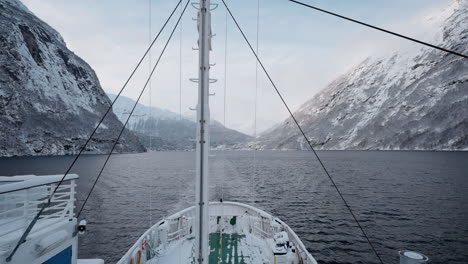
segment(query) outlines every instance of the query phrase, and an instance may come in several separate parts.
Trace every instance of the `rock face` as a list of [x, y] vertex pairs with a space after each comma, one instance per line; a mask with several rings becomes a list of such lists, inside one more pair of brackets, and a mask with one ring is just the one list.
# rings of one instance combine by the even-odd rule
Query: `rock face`
[[[172, 112], [154, 107], [148, 107], [141, 104], [138, 104], [127, 126], [133, 132], [138, 135], [140, 140], [147, 149], [156, 150], [193, 150], [195, 147], [196, 123], [191, 119]], [[212, 121], [210, 128], [211, 144], [212, 148], [225, 148], [232, 149], [239, 148], [252, 139], [252, 137], [231, 129], [225, 127], [217, 121]], [[121, 95], [114, 105], [113, 111], [124, 124], [128, 116], [136, 101]], [[113, 100], [116, 96], [109, 94], [109, 97]]]
[[[454, 55], [415, 44], [404, 50], [377, 57], [370, 57], [344, 75], [336, 79], [317, 95], [301, 106], [295, 115], [309, 138], [318, 149], [350, 149], [427, 150], [457, 150], [468, 149], [468, 60]], [[438, 16], [437, 31], [434, 44], [468, 55], [468, 0], [458, 0]], [[306, 143], [290, 117], [279, 126], [272, 129], [261, 136], [257, 143], [261, 148], [276, 149], [307, 149]]]
[[[31, 155], [60, 155], [76, 153], [83, 144], [110, 105], [110, 101], [104, 92], [94, 71], [88, 64], [68, 49], [60, 34], [38, 18], [17, 0], [0, 0], [0, 156]], [[122, 125], [114, 114], [110, 113], [87, 148], [88, 152], [101, 153], [109, 151], [111, 145], [116, 138]], [[120, 141], [116, 150], [126, 152], [141, 151], [145, 150], [135, 135], [127, 131]]]

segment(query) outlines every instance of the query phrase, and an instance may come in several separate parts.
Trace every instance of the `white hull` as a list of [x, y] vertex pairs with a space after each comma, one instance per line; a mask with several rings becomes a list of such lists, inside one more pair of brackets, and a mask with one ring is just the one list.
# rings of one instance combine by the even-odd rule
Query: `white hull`
[[[279, 219], [261, 210], [245, 204], [230, 202], [212, 202], [209, 207], [209, 221], [210, 243], [209, 263], [301, 263], [316, 264], [315, 260], [307, 250], [301, 241], [291, 228]], [[160, 221], [142, 235], [134, 245], [117, 264], [158, 263], [195, 263], [194, 223], [196, 215], [195, 207], [190, 207]], [[280, 233], [285, 235], [287, 241], [282, 241], [279, 237], [273, 238]]]

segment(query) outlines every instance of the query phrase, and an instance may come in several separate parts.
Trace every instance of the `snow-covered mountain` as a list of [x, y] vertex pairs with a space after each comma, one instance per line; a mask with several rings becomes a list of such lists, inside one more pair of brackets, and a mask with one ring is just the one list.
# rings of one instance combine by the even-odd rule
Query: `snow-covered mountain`
[[[405, 49], [378, 56], [370, 57], [331, 83], [323, 90], [301, 106], [295, 115], [311, 140], [318, 149], [396, 149], [455, 150], [468, 149], [468, 60], [463, 58], [430, 48], [414, 44]], [[458, 0], [431, 20], [436, 25], [434, 43], [444, 47], [468, 55], [468, 0]], [[279, 126], [262, 135], [257, 143], [261, 148], [282, 149], [306, 149], [306, 143], [290, 117]]]
[[[156, 107], [151, 107], [138, 103], [127, 126], [132, 130], [136, 127], [141, 120], [144, 120], [150, 116], [159, 120], [173, 120], [182, 118], [186, 119], [185, 117], [178, 114], [165, 109], [163, 109]], [[135, 104], [134, 100], [128, 97], [121, 95], [113, 107], [113, 111], [122, 123], [125, 122], [132, 109]], [[115, 100], [116, 95], [107, 93], [108, 96], [111, 101]]]
[[[111, 103], [100, 85], [96, 74], [88, 64], [68, 49], [60, 34], [33, 14], [19, 0], [0, 0], [0, 156], [25, 155], [54, 155], [73, 154], [81, 147]], [[98, 130], [87, 150], [96, 153], [108, 152], [122, 125], [112, 112]], [[141, 151], [145, 150], [136, 136], [127, 131], [120, 140], [117, 150], [126, 152]]]
[[[133, 114], [128, 123], [128, 128], [137, 135], [147, 149], [156, 150], [192, 150], [195, 146], [196, 121], [191, 118], [177, 114], [173, 112], [155, 107], [149, 107], [138, 103]], [[211, 146], [214, 148], [238, 148], [253, 138], [237, 131], [225, 127], [219, 122], [212, 120], [210, 128]], [[123, 124], [125, 123], [136, 101], [124, 96], [120, 96], [114, 105], [113, 110]], [[109, 94], [110, 99], [115, 100], [115, 95]]]

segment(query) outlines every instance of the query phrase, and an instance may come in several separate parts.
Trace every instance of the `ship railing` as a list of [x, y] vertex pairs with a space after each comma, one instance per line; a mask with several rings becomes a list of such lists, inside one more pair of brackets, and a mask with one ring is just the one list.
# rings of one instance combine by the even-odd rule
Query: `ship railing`
[[254, 234], [259, 237], [264, 239], [267, 238], [271, 238], [272, 236], [272, 234], [271, 233], [266, 231], [262, 229], [256, 225], [254, 225], [253, 230]]
[[117, 264], [126, 264], [132, 261], [135, 263], [139, 255], [143, 256], [142, 263], [145, 263], [145, 261], [157, 256], [159, 248], [164, 248], [174, 241], [192, 236], [192, 223], [195, 212], [194, 207], [191, 207], [165, 218], [154, 225], [143, 234], [136, 242], [119, 261]]
[[[57, 185], [63, 177], [62, 175], [44, 176], [38, 176], [31, 175], [25, 176], [0, 177], [0, 236], [17, 233], [22, 233], [28, 226], [48, 199]], [[58, 188], [51, 200], [51, 204], [44, 210], [39, 219], [37, 226], [42, 224], [51, 225], [60, 221], [73, 219], [74, 215], [76, 187], [75, 181], [79, 176], [72, 174], [66, 177], [64, 181]]]
[[[142, 263], [159, 255], [158, 248], [164, 248], [174, 241], [192, 236], [193, 221], [196, 212], [194, 207], [190, 207], [171, 216], [167, 217], [154, 225], [143, 234], [119, 261], [117, 264], [137, 263], [136, 260], [143, 255]], [[301, 241], [293, 231], [282, 221], [256, 208], [244, 204], [232, 202], [225, 202], [221, 203], [215, 202], [210, 202], [210, 217], [227, 216], [249, 215], [252, 216], [251, 220], [252, 231], [262, 238], [272, 238], [274, 234], [280, 231], [286, 231], [291, 241], [295, 244], [299, 254], [304, 262], [308, 264], [317, 264], [311, 255], [310, 255]]]
[[178, 240], [186, 236], [187, 232], [187, 231], [184, 227], [173, 232], [168, 234], [168, 242], [172, 242], [173, 241]]
[[169, 243], [173, 241], [179, 240], [189, 235], [190, 235], [190, 226], [188, 222], [190, 220], [184, 215], [179, 215], [179, 216], [168, 219], [169, 223], [168, 237], [167, 241]]

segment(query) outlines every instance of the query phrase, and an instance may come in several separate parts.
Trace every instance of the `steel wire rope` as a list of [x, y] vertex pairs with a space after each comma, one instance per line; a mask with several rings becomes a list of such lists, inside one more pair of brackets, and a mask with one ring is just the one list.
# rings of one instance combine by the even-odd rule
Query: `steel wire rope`
[[[179, 34], [180, 32], [179, 41], [180, 39], [179, 46], [179, 119], [182, 120], [182, 85], [183, 69], [182, 64], [183, 66], [183, 61], [182, 57], [183, 51], [182, 53], [183, 43], [183, 21], [181, 21], [179, 29], [180, 30]], [[182, 9], [181, 7], [181, 11], [182, 13]]]
[[[219, 234], [220, 236], [219, 241], [221, 253], [218, 260], [222, 264], [222, 246], [223, 242], [222, 242], [224, 222], [224, 204], [223, 206], [224, 199], [224, 195], [226, 172], [226, 146], [222, 151], [222, 168], [223, 172], [221, 174], [221, 197], [220, 199], [222, 216], [220, 220]], [[226, 129], [226, 113], [227, 91], [227, 70], [228, 38], [228, 13], [226, 10], [225, 15], [225, 28], [224, 51], [224, 78], [223, 83], [224, 81], [223, 88], [223, 125]], [[226, 144], [226, 131], [223, 131], [222, 136], [223, 140], [223, 144], [227, 145]]]
[[379, 27], [354, 19], [335, 13], [301, 2], [294, 0], [286, 0], [288, 1], [317, 11], [337, 17], [342, 19], [374, 29], [385, 33], [417, 43], [423, 45], [449, 53], [463, 58], [468, 59], [468, 55], [467, 55], [451, 50], [426, 42], [407, 36], [398, 33]]
[[182, 1], [180, 0], [174, 9], [169, 16], [161, 29], [138, 63], [128, 78], [125, 83], [108, 108], [88, 138], [85, 143], [81, 148], [78, 154], [71, 163], [61, 179], [56, 186], [49, 196], [46, 203], [44, 203], [36, 215], [28, 226], [23, 233], [19, 240], [10, 254], [6, 259], [7, 262], [10, 262], [12, 258], [20, 246], [25, 242], [28, 235], [31, 231], [35, 224], [46, 208], [50, 206], [53, 197], [62, 183], [70, 172], [73, 167], [76, 163], [78, 159], [82, 154], [102, 123], [105, 119], [117, 100], [125, 89], [139, 67], [166, 26]]
[[[152, 97], [152, 82], [150, 77], [149, 86], [149, 103], [148, 116], [146, 119], [151, 128], [152, 108]], [[153, 0], [148, 0], [149, 20], [149, 43], [151, 43], [152, 37], [152, 8], [151, 1]], [[150, 226], [152, 226], [152, 198], [153, 182], [150, 178], [149, 204]], [[149, 76], [151, 74], [152, 64], [151, 49], [148, 56], [149, 64], [148, 72]], [[151, 130], [149, 133], [149, 152], [151, 152], [152, 146], [152, 141]], [[149, 129], [147, 124], [145, 129]]]
[[379, 262], [383, 264], [383, 262], [380, 256], [361, 225], [351, 208], [333, 179], [324, 164], [310, 141], [291, 110], [266, 69], [256, 53], [250, 42], [247, 38], [240, 26], [227, 5], [224, 0], [220, 0], [224, 3], [223, 4], [228, 11], [232, 19], [236, 25], [250, 49], [255, 56], [259, 64], [268, 78], [274, 89], [280, 98], [300, 132], [308, 144], [323, 170], [328, 177], [350, 213], [352, 217], [373, 251], [378, 258]]
[[[258, 62], [259, 61], [255, 60], [256, 63], [255, 68], [255, 83], [254, 106], [254, 140], [256, 140], [257, 136], [257, 118], [258, 96]], [[253, 172], [251, 178], [252, 193], [251, 191], [252, 198], [252, 206], [254, 206], [255, 198], [254, 199], [255, 183], [255, 179], [257, 175], [257, 147], [255, 143], [253, 146], [254, 147], [253, 154]], [[259, 54], [259, 33], [260, 11], [260, 0], [257, 0], [257, 6], [256, 29], [256, 53]]]
[[[179, 119], [181, 122], [182, 118], [182, 78], [183, 74], [182, 70], [182, 56], [183, 36], [183, 21], [181, 20], [179, 28]], [[180, 264], [181, 262], [181, 253], [182, 249], [179, 249], [178, 259], [178, 263]], [[182, 15], [183, 10], [181, 5], [181, 13]], [[181, 187], [180, 183], [178, 187]]]
[[157, 67], [171, 39], [187, 7], [191, 0], [188, 0], [185, 6], [183, 11], [180, 16], [170, 35], [153, 68], [151, 73], [139, 95], [139, 96], [134, 105], [130, 113], [117, 138], [114, 143], [112, 148], [107, 157], [98, 175], [95, 180], [91, 189], [88, 194], [77, 215], [78, 218], [81, 214], [89, 198], [92, 193], [104, 170], [120, 138], [125, 130], [126, 126], [128, 123], [142, 96], [147, 87], [149, 82]]
[[[228, 43], [228, 14], [226, 10], [225, 15], [225, 24], [224, 55], [224, 75], [223, 96], [223, 125], [226, 129], [226, 114], [227, 92], [227, 65]], [[226, 147], [223, 151], [223, 167], [224, 175], [226, 172], [226, 168], [225, 164], [226, 156]], [[221, 201], [225, 200], [224, 199], [224, 176], [222, 180], [221, 197]], [[223, 144], [226, 144], [226, 131], [223, 131]]]

